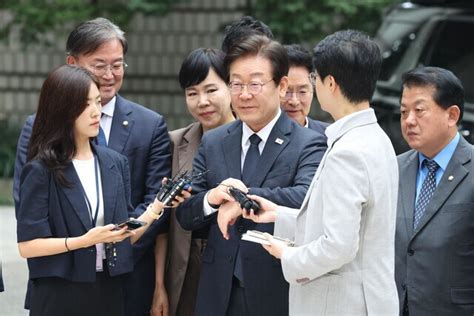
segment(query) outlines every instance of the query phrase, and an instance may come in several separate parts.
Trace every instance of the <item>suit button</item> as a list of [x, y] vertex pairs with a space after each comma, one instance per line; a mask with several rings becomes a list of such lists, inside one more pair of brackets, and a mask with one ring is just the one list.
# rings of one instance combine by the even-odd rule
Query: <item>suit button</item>
[[402, 289], [405, 290], [406, 290], [406, 283], [404, 283], [406, 282], [402, 283]]
[[407, 253], [408, 253], [409, 256], [413, 256], [415, 252], [412, 248], [409, 248]]
[[245, 231], [244, 226], [241, 225], [237, 227], [239, 228], [237, 229], [239, 233], [242, 233], [240, 234], [244, 233], [244, 229]]
[[228, 260], [231, 264], [233, 262], [233, 258], [234, 257], [230, 256], [229, 255]]

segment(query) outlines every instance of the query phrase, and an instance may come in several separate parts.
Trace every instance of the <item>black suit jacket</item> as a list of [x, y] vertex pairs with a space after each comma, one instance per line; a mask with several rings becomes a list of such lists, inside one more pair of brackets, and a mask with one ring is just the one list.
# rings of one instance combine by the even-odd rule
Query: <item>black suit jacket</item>
[[474, 147], [461, 137], [453, 155], [427, 207], [424, 215], [417, 229], [413, 232], [413, 215], [415, 203], [416, 181], [418, 169], [418, 152], [412, 150], [398, 156], [400, 178], [395, 246], [396, 256], [395, 274], [400, 303], [401, 312], [407, 295], [410, 315], [473, 315], [474, 309]]
[[[241, 179], [241, 150], [242, 122], [238, 120], [205, 133], [193, 164], [194, 170], [198, 172], [210, 170], [204, 177], [193, 182], [193, 190], [195, 194], [178, 208], [176, 214], [179, 223], [187, 230], [194, 230], [209, 226], [209, 237], [207, 246], [202, 258], [203, 266], [198, 293], [196, 311], [196, 315], [225, 315], [231, 291], [234, 264], [237, 252], [240, 247], [245, 283], [245, 292], [250, 315], [288, 315], [288, 284], [283, 278], [280, 261], [268, 254], [260, 245], [240, 240], [242, 233], [249, 229], [253, 229], [273, 233], [273, 224], [257, 224], [241, 218], [230, 228], [230, 241], [223, 238], [216, 221], [217, 213], [205, 217], [203, 213], [203, 198], [207, 191], [226, 178]], [[326, 145], [322, 136], [295, 123], [282, 113], [272, 130], [263, 151], [254, 176], [250, 181], [250, 192], [272, 200], [278, 204], [296, 208], [300, 207], [313, 176], [326, 149]]]
[[[17, 216], [17, 233], [18, 243], [39, 238], [49, 238], [76, 237], [84, 234], [93, 227], [84, 197], [79, 178], [71, 161], [64, 172], [64, 176], [72, 186], [66, 187], [56, 182], [49, 169], [40, 160], [31, 160], [23, 169], [20, 180], [20, 201]], [[121, 223], [127, 219], [133, 210], [129, 200], [130, 192], [130, 182], [128, 164], [126, 158], [106, 148], [96, 147], [95, 151], [99, 162], [104, 204], [104, 224]], [[96, 277], [96, 246], [86, 248], [49, 256], [28, 258], [29, 276], [31, 280], [46, 277], [58, 277], [78, 282], [94, 282]], [[111, 277], [133, 271], [132, 247], [128, 238], [122, 242], [116, 244], [116, 261], [108, 255], [107, 260], [114, 260], [114, 265], [108, 267]]]

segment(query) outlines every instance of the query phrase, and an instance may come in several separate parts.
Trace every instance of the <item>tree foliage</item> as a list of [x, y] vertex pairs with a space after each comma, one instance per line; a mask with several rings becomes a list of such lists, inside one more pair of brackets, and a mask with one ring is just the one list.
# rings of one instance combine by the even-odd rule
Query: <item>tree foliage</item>
[[[99, 16], [108, 17], [124, 29], [136, 13], [141, 13], [147, 15], [159, 15], [166, 14], [171, 9], [172, 5], [181, 2], [191, 2], [192, 0], [68, 0], [0, 0], [0, 9], [8, 13], [7, 18], [0, 22], [0, 38], [7, 38], [13, 28], [19, 28], [20, 41], [25, 44], [40, 42], [47, 42], [52, 39], [44, 36], [48, 33], [57, 34], [71, 29], [77, 23]], [[285, 43], [297, 43], [318, 40], [325, 35], [344, 28], [353, 28], [372, 33], [380, 21], [383, 9], [392, 4], [400, 2], [402, 0], [291, 0], [287, 1], [275, 0], [247, 0], [247, 12], [267, 23], [277, 37]]]
[[361, 30], [371, 34], [374, 32], [381, 20], [383, 9], [392, 4], [400, 2], [400, 0], [349, 0], [345, 1], [337, 0], [293, 0], [289, 1], [273, 0], [254, 0], [253, 3], [251, 14], [268, 24], [274, 34], [284, 43], [292, 43], [309, 42], [312, 44], [326, 35], [340, 29], [351, 28]]
[[[148, 15], [158, 15], [167, 13], [179, 0], [0, 0], [0, 10], [5, 10], [10, 18], [0, 20], [0, 38], [7, 38], [13, 28], [19, 28], [20, 41], [25, 44], [53, 41], [54, 36], [50, 38], [44, 36], [49, 33], [57, 34], [66, 29], [71, 29], [73, 25], [85, 20], [100, 16], [108, 17], [121, 27], [125, 27], [132, 17], [137, 13]], [[276, 0], [247, 0], [247, 12], [268, 24], [276, 36], [285, 43], [312, 42], [319, 39], [324, 35], [343, 28], [355, 28], [371, 33], [380, 22], [382, 9], [400, 0], [290, 0], [286, 1]]]
[[[0, 3], [0, 10], [5, 10], [7, 18], [0, 22], [0, 38], [7, 38], [11, 31], [15, 28], [19, 28], [20, 41], [25, 44], [40, 42], [41, 43], [48, 42], [48, 38], [43, 35], [50, 33], [57, 34], [62, 32], [66, 26], [72, 24], [74, 25], [80, 22], [100, 16], [108, 17], [115, 23], [122, 26], [126, 25], [136, 13], [142, 13], [146, 15], [153, 14], [164, 14], [169, 11], [172, 4], [178, 1], [170, 0], [67, 0], [2, 0]], [[69, 27], [65, 29], [70, 29], [73, 27]]]

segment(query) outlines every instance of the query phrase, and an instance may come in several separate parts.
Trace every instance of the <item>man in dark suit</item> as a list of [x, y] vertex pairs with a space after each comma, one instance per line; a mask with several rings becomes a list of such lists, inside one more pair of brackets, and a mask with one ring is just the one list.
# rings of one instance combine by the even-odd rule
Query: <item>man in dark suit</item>
[[[100, 89], [102, 104], [101, 132], [98, 137], [99, 142], [126, 156], [130, 167], [131, 183], [131, 201], [137, 217], [145, 211], [147, 205], [152, 202], [161, 185], [161, 178], [170, 175], [171, 164], [170, 145], [166, 124], [162, 116], [138, 104], [121, 97], [118, 92], [122, 85], [126, 64], [124, 60], [128, 45], [122, 30], [107, 19], [99, 18], [79, 24], [70, 34], [66, 46], [68, 64], [76, 64], [89, 70], [100, 79]], [[134, 246], [134, 256], [135, 266], [134, 271], [126, 281], [125, 303], [127, 316], [149, 314], [155, 282], [153, 245], [157, 233], [165, 232], [166, 216], [154, 223], [141, 239]], [[13, 193], [16, 207], [19, 200], [19, 178], [26, 159], [26, 153], [34, 119], [34, 114], [28, 118], [19, 138], [15, 169]]]
[[289, 62], [288, 83], [288, 89], [285, 95], [281, 100], [282, 108], [290, 118], [294, 119], [300, 125], [316, 131], [326, 137], [325, 130], [329, 124], [327, 123], [312, 119], [308, 116], [314, 95], [313, 87], [309, 77], [313, 70], [312, 57], [309, 52], [300, 45], [293, 44], [284, 46], [287, 52]]
[[[287, 87], [288, 60], [284, 48], [278, 43], [262, 36], [252, 36], [233, 46], [227, 54], [225, 61], [233, 108], [240, 120], [214, 129], [204, 135], [193, 164], [194, 172], [210, 171], [203, 177], [193, 182], [193, 196], [177, 209], [176, 216], [182, 227], [188, 230], [208, 229], [208, 243], [202, 258], [203, 262], [195, 313], [197, 315], [288, 315], [288, 284], [283, 278], [279, 261], [268, 255], [260, 245], [242, 241], [241, 236], [248, 228], [273, 233], [273, 224], [257, 224], [239, 217], [242, 211], [239, 205], [228, 193], [228, 185], [266, 197], [287, 206], [300, 207], [320, 160], [325, 152], [326, 144], [322, 135], [301, 127], [280, 110], [280, 97], [284, 97]], [[226, 226], [235, 221], [234, 225]]]
[[474, 147], [461, 137], [457, 130], [457, 125], [462, 118], [464, 105], [464, 90], [458, 78], [450, 71], [435, 67], [421, 67], [407, 72], [402, 76], [403, 90], [401, 100], [401, 124], [403, 136], [412, 149], [398, 157], [400, 179], [395, 247], [396, 255], [395, 275], [400, 301], [400, 315], [473, 315], [474, 311], [474, 209], [474, 164], [472, 160], [474, 155]]

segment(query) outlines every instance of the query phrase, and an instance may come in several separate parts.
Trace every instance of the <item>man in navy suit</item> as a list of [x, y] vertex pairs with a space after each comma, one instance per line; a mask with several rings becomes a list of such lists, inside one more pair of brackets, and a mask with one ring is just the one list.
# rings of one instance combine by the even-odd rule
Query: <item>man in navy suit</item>
[[289, 62], [288, 83], [288, 89], [284, 98], [281, 99], [282, 108], [290, 118], [294, 119], [300, 125], [316, 131], [325, 136], [325, 129], [330, 124], [312, 119], [308, 115], [310, 111], [311, 105], [314, 95], [313, 87], [310, 80], [309, 75], [313, 72], [312, 57], [310, 53], [300, 45], [294, 44], [284, 46], [287, 52]]
[[243, 40], [231, 48], [225, 59], [233, 109], [240, 119], [205, 133], [193, 164], [194, 172], [210, 171], [201, 178], [193, 182], [194, 195], [177, 210], [177, 219], [184, 229], [208, 232], [208, 243], [202, 259], [203, 263], [195, 315], [288, 315], [288, 284], [283, 277], [279, 260], [272, 258], [260, 245], [242, 241], [241, 236], [246, 230], [253, 229], [273, 233], [273, 224], [257, 224], [239, 217], [242, 211], [239, 205], [228, 194], [228, 185], [234, 186], [251, 193], [261, 195], [287, 206], [296, 207], [300, 206], [326, 148], [325, 139], [322, 135], [301, 127], [280, 110], [280, 98], [285, 95], [288, 84], [288, 61], [285, 50], [282, 45], [263, 36], [256, 35]]
[[[131, 201], [137, 217], [145, 211], [147, 205], [152, 202], [161, 185], [161, 178], [170, 175], [171, 167], [170, 143], [166, 123], [162, 116], [138, 104], [121, 97], [118, 92], [121, 87], [126, 67], [125, 57], [128, 46], [122, 30], [107, 19], [98, 18], [80, 24], [70, 33], [66, 46], [68, 64], [76, 64], [89, 70], [99, 78], [102, 103], [101, 133], [98, 138], [110, 148], [126, 156], [130, 167], [131, 181]], [[142, 238], [134, 246], [134, 256], [135, 266], [134, 271], [126, 281], [125, 305], [127, 315], [141, 315], [149, 313], [155, 284], [154, 261], [153, 247], [156, 234], [166, 231], [166, 216], [154, 223]], [[26, 159], [26, 154], [34, 118], [33, 114], [27, 120], [22, 130], [17, 148], [13, 193], [16, 209], [19, 201], [19, 178]], [[163, 279], [163, 275], [157, 277]]]

